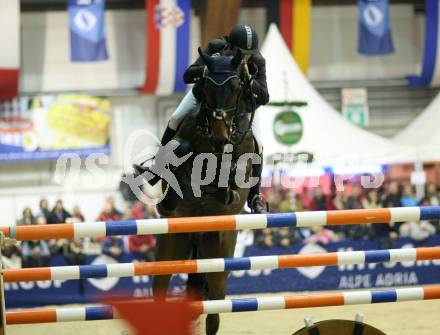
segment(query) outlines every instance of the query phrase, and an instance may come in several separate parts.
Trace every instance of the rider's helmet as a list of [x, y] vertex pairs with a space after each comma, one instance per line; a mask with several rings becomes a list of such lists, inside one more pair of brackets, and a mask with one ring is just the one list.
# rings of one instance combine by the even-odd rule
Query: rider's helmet
[[247, 25], [236, 25], [231, 31], [229, 35], [229, 41], [232, 47], [236, 47], [244, 54], [254, 54], [258, 52], [258, 36], [254, 29]]

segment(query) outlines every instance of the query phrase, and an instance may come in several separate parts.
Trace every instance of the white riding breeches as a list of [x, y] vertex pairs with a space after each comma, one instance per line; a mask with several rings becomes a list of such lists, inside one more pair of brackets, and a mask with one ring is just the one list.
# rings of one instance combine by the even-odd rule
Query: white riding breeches
[[[200, 104], [193, 94], [191, 89], [186, 94], [174, 112], [171, 116], [168, 123], [168, 127], [174, 130], [178, 130], [177, 129], [186, 116], [190, 113]], [[256, 142], [258, 146], [258, 153], [261, 154], [263, 150], [263, 146], [261, 138], [260, 129], [258, 125], [258, 108], [255, 113], [254, 121], [252, 125], [252, 131]]]
[[177, 129], [186, 116], [197, 107], [199, 103], [192, 93], [192, 89], [190, 90], [189, 90], [181, 101], [177, 108], [171, 116], [168, 123], [168, 127], [174, 130], [178, 130]]

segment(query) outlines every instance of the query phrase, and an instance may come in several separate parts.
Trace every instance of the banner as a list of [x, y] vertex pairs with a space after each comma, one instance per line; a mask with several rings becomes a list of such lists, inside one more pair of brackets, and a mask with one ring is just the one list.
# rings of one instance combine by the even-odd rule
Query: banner
[[105, 14], [105, 0], [69, 0], [68, 5], [71, 51], [71, 62], [86, 62], [103, 61], [108, 59], [108, 54], [106, 44], [104, 12]]
[[186, 86], [183, 81], [183, 74], [190, 64], [190, 20], [191, 0], [146, 0], [147, 28], [146, 76], [144, 86], [140, 88], [140, 92], [145, 93], [163, 95], [167, 95], [186, 91]]
[[410, 86], [419, 86], [436, 85], [440, 84], [440, 50], [439, 52], [440, 44], [438, 40], [440, 35], [439, 30], [440, 29], [439, 22], [439, 11], [440, 9], [439, 0], [425, 0], [425, 33], [424, 52], [421, 75], [419, 76], [409, 76], [408, 78]]
[[267, 1], [267, 27], [269, 27], [271, 23], [277, 24], [288, 47], [302, 71], [307, 74], [309, 64], [310, 42], [311, 10], [312, 7], [311, 0], [276, 0], [272, 1]]
[[74, 153], [80, 156], [86, 156], [92, 153], [100, 153], [109, 154], [109, 148], [110, 104], [108, 98], [79, 95], [60, 95], [58, 96], [45, 96], [23, 97], [8, 101], [0, 102], [0, 162], [5, 162], [27, 160], [41, 160], [56, 159], [64, 153]]
[[[396, 263], [373, 263], [361, 265], [323, 266], [273, 270], [267, 269], [254, 270], [232, 271], [228, 280], [228, 294], [249, 294], [279, 292], [287, 292], [325, 290], [343, 290], [418, 285], [437, 284], [440, 277], [440, 260], [423, 261]], [[117, 295], [118, 293], [138, 298], [151, 296], [152, 276], [138, 276], [122, 278], [101, 278], [64, 281], [46, 281], [11, 283], [4, 283], [6, 306], [10, 308], [28, 307], [46, 305], [80, 303], [91, 303], [99, 301], [107, 294]], [[292, 248], [264, 248], [253, 246], [246, 249], [244, 256], [259, 256], [279, 254], [300, 254], [380, 249], [379, 240], [363, 240], [361, 241], [347, 241], [332, 243], [325, 247], [320, 245], [295, 243]], [[116, 259], [105, 255], [87, 256], [86, 264], [112, 264], [137, 261], [128, 253]], [[416, 243], [409, 239], [400, 239], [396, 241], [395, 248], [436, 246], [440, 244], [440, 234], [425, 241]], [[187, 274], [173, 275], [169, 292], [176, 293], [184, 292]], [[64, 258], [60, 256], [53, 260], [53, 266], [66, 265]]]
[[0, 100], [11, 99], [17, 96], [19, 87], [20, 42], [20, 0], [3, 0], [1, 4], [0, 15], [0, 22], [2, 22], [2, 26], [0, 30], [0, 43], [1, 47], [0, 58]]
[[388, 0], [358, 0], [359, 12], [359, 28], [358, 51], [360, 54], [369, 55], [381, 55], [393, 53], [394, 49], [390, 25], [389, 8], [389, 4]]

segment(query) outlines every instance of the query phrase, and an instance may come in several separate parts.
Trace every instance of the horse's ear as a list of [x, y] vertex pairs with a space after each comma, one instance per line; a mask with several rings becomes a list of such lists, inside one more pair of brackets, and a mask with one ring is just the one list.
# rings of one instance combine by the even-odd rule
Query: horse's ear
[[203, 51], [200, 46], [198, 49], [198, 52], [204, 63], [204, 64], [208, 66], [214, 62], [213, 58], [204, 51]]

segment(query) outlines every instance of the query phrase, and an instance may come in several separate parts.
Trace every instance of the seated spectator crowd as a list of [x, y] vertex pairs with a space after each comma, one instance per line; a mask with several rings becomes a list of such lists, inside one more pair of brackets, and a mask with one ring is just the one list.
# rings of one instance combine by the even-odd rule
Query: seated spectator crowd
[[[270, 212], [276, 212], [322, 211], [350, 209], [369, 209], [391, 207], [424, 206], [440, 205], [440, 194], [438, 188], [433, 184], [427, 185], [424, 198], [420, 200], [416, 198], [414, 187], [410, 184], [400, 185], [396, 182], [391, 182], [378, 189], [365, 189], [358, 185], [350, 185], [341, 192], [333, 192], [325, 195], [320, 187], [316, 187], [298, 194], [288, 189], [275, 190], [271, 189], [264, 193], [270, 205]], [[379, 240], [381, 248], [387, 249], [394, 247], [394, 241], [399, 237], [408, 237], [416, 241], [421, 241], [435, 234], [440, 232], [440, 226], [438, 221], [402, 222], [389, 224], [385, 223], [366, 225], [346, 225], [326, 227], [300, 228], [286, 228], [254, 230], [254, 243], [263, 247], [270, 247], [274, 246], [285, 247], [291, 246], [295, 243], [316, 243], [325, 245], [333, 241], [337, 241], [346, 239], [357, 240], [374, 238]]]
[[[364, 189], [359, 185], [351, 185], [342, 191], [325, 194], [320, 187], [304, 190], [300, 195], [289, 189], [265, 189], [265, 197], [269, 203], [271, 212], [323, 211], [332, 210], [412, 206], [440, 205], [440, 192], [434, 183], [427, 186], [424, 198], [420, 200], [416, 198], [413, 186], [409, 184], [403, 185], [392, 182], [379, 189]], [[332, 242], [347, 239], [357, 240], [374, 238], [379, 240], [380, 248], [394, 248], [394, 241], [399, 237], [408, 237], [416, 241], [421, 241], [440, 232], [439, 221], [421, 221], [416, 222], [385, 223], [368, 225], [345, 225], [328, 227], [298, 228], [280, 228], [246, 231], [239, 233], [236, 251], [237, 257], [242, 254], [246, 245], [254, 244], [264, 248], [269, 248], [274, 246], [289, 248], [295, 243], [314, 243], [326, 245]], [[26, 241], [16, 245], [7, 246], [4, 251], [4, 266], [9, 268], [49, 266], [52, 258], [56, 256], [63, 256], [69, 265], [83, 265], [87, 254], [104, 254], [116, 259], [126, 253], [131, 253], [138, 261], [154, 261], [155, 236], [151, 235], [136, 236], [97, 238], [84, 238], [73, 240]], [[70, 212], [65, 208], [61, 199], [57, 200], [51, 210], [47, 199], [41, 199], [39, 203], [39, 212], [35, 215], [28, 206], [23, 209], [21, 218], [17, 221], [17, 225], [49, 224], [83, 222], [87, 224], [79, 206], [74, 206]], [[108, 197], [99, 216], [91, 221], [125, 220], [158, 218], [155, 206], [145, 204], [139, 201], [135, 202], [124, 211], [117, 210], [113, 197]]]
[[[69, 265], [83, 265], [86, 261], [86, 255], [102, 254], [117, 258], [127, 253], [131, 253], [138, 261], [154, 261], [155, 236], [151, 235], [134, 236], [101, 238], [84, 238], [72, 240], [61, 239], [45, 241], [24, 241], [15, 245], [10, 245], [5, 248], [3, 260], [6, 268], [21, 268], [50, 266], [51, 258], [62, 255]], [[79, 206], [74, 206], [71, 212], [65, 208], [61, 199], [57, 200], [51, 210], [47, 199], [41, 199], [39, 203], [39, 212], [35, 215], [29, 207], [23, 209], [21, 218], [17, 221], [17, 225], [51, 224], [64, 223], [82, 223], [87, 224]], [[92, 221], [109, 221], [158, 218], [155, 207], [137, 201], [124, 212], [116, 209], [113, 197], [108, 197], [99, 216]]]

